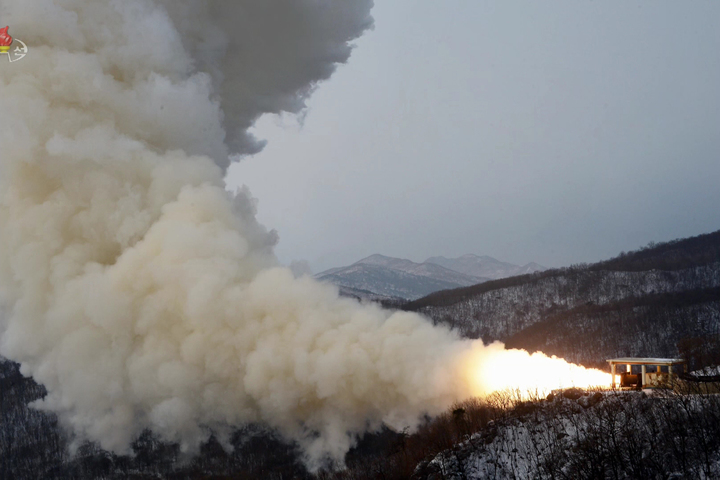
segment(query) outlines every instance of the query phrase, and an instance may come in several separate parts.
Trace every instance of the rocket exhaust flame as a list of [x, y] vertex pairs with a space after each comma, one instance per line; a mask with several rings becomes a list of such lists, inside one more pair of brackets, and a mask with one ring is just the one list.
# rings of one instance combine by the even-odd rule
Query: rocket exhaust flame
[[521, 393], [545, 395], [554, 389], [576, 387], [580, 388], [607, 387], [611, 386], [611, 375], [600, 370], [587, 368], [567, 362], [554, 356], [549, 357], [539, 351], [531, 354], [523, 350], [513, 349], [511, 350], [501, 350], [480, 362], [475, 373], [475, 382], [479, 392], [497, 391], [510, 389], [517, 390]]
[[[349, 42], [371, 25], [370, 0], [319, 3], [313, 0], [217, 1], [82, 1], [68, 2], [5, 0], [2, 16], [21, 30], [35, 50], [20, 68], [0, 68], [0, 354], [21, 363], [22, 373], [33, 376], [49, 393], [34, 406], [54, 412], [79, 442], [88, 439], [122, 454], [145, 428], [194, 452], [213, 430], [223, 442], [233, 426], [262, 420], [301, 444], [310, 466], [327, 457], [340, 461], [358, 434], [384, 424], [399, 428], [416, 424], [425, 413], [437, 414], [458, 400], [508, 386], [535, 385], [537, 364], [542, 372], [560, 369], [544, 385], [551, 385], [565, 367], [560, 361], [503, 350], [502, 345], [465, 340], [415, 314], [386, 311], [338, 297], [336, 289], [278, 267], [273, 251], [277, 235], [256, 222], [254, 202], [246, 189], [228, 194], [223, 179], [229, 152], [248, 155], [263, 147], [246, 131], [261, 113], [300, 112], [312, 88], [350, 55]], [[572, 366], [572, 382], [601, 382], [601, 377], [580, 380]]]

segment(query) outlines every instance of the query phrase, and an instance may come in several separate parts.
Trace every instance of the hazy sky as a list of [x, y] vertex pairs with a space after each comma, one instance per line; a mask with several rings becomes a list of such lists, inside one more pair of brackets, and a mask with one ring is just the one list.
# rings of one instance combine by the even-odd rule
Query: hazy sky
[[413, 0], [379, 0], [374, 10], [375, 28], [360, 39], [350, 60], [313, 94], [305, 119], [265, 117], [258, 123], [255, 134], [270, 141], [264, 151], [230, 168], [229, 185], [248, 185], [258, 200], [259, 220], [280, 233], [277, 254], [283, 262], [306, 259], [315, 271], [354, 262], [375, 252], [420, 261], [435, 255], [485, 254], [518, 264], [535, 261], [550, 267], [595, 261], [653, 242], [720, 230], [720, 1], [602, 1], [504, 2]]

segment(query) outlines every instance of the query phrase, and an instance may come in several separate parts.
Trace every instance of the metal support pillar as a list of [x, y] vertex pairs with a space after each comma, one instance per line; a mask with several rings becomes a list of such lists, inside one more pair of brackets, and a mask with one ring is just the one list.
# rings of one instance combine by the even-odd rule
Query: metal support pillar
[[642, 380], [641, 378], [642, 385], [641, 383], [642, 388], [645, 388], [646, 384], [646, 365], [642, 365]]

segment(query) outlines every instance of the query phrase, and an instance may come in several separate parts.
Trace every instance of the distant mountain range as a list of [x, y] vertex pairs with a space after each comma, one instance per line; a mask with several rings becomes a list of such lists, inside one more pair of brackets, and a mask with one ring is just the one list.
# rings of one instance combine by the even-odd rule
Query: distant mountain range
[[520, 266], [505, 262], [500, 261], [490, 256], [479, 256], [472, 254], [467, 254], [460, 257], [448, 259], [442, 256], [432, 257], [426, 260], [425, 263], [432, 263], [471, 276], [487, 278], [492, 280], [547, 270], [547, 268], [533, 262]]
[[422, 263], [418, 263], [408, 260], [375, 254], [348, 266], [329, 269], [316, 275], [319, 280], [331, 282], [339, 286], [342, 294], [374, 300], [414, 300], [437, 291], [473, 285], [492, 280], [520, 274], [546, 270], [536, 263], [519, 266], [497, 260], [491, 257], [468, 254], [458, 258], [433, 257]]

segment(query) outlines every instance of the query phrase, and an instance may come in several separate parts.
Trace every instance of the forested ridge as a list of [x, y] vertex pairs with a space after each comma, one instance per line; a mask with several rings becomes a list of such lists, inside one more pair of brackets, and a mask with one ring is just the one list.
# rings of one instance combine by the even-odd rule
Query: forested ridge
[[563, 276], [582, 271], [621, 271], [631, 272], [655, 270], [676, 270], [687, 269], [720, 262], [720, 229], [718, 231], [693, 237], [658, 243], [652, 242], [645, 247], [631, 252], [622, 252], [614, 258], [592, 264], [576, 264], [566, 267], [485, 282], [477, 285], [436, 292], [406, 304], [403, 309], [411, 311], [417, 311], [430, 306], [437, 307], [450, 305], [483, 293], [535, 282], [547, 278]]
[[505, 341], [511, 347], [539, 350], [588, 365], [598, 365], [611, 356], [662, 356], [691, 355], [695, 365], [710, 357], [720, 356], [720, 231], [690, 238], [650, 245], [633, 252], [623, 253], [612, 259], [588, 265], [584, 264], [489, 282], [465, 288], [438, 292], [403, 306], [406, 310], [418, 311], [430, 317], [434, 323], [449, 325], [466, 337]]

